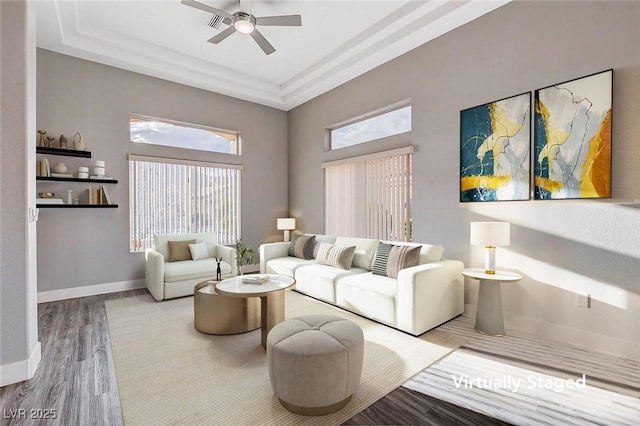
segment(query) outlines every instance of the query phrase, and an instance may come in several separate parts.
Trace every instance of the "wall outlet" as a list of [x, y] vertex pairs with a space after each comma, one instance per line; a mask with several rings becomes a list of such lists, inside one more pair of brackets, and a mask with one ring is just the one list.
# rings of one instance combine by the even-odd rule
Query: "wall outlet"
[[576, 305], [577, 307], [586, 308], [591, 308], [591, 298], [590, 294], [583, 295], [581, 294], [576, 294]]

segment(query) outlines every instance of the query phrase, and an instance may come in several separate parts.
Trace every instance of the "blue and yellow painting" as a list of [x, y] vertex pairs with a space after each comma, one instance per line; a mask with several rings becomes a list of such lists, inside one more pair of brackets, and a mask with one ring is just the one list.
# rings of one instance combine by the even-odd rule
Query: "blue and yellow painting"
[[476, 202], [518, 200], [526, 200], [530, 198], [531, 92], [522, 94], [461, 111], [460, 136], [460, 202]]
[[535, 91], [535, 114], [534, 125], [535, 129], [534, 188], [534, 199], [543, 199], [606, 198], [611, 196], [611, 139], [612, 69], [604, 72]]

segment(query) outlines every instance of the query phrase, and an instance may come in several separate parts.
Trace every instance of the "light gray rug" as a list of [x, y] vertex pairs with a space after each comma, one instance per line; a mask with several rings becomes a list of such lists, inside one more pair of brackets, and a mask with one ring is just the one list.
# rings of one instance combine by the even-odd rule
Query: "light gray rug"
[[[473, 330], [474, 322], [472, 318], [460, 317], [441, 326], [436, 330], [467, 340], [463, 347], [406, 381], [405, 387], [480, 413], [517, 425], [576, 425], [638, 425], [640, 421], [640, 367], [637, 361], [624, 359], [579, 348], [560, 342], [555, 342], [540, 336], [525, 335], [509, 330], [506, 336], [497, 338], [480, 334]], [[581, 380], [584, 373], [584, 382], [579, 382], [579, 386], [570, 387], [570, 382]]]
[[402, 384], [411, 377], [455, 349], [447, 333], [435, 333], [419, 339], [288, 290], [286, 300], [286, 318], [315, 313], [335, 315], [352, 320], [362, 328], [365, 336], [364, 362], [361, 382], [350, 403], [341, 411], [326, 416], [306, 417], [291, 413], [281, 406], [271, 389], [266, 364], [266, 354], [260, 343], [260, 330], [229, 336], [213, 336], [196, 332], [193, 323], [193, 297], [188, 297], [156, 303], [149, 295], [107, 301], [106, 306], [112, 347], [125, 425], [194, 424], [233, 425], [321, 425], [340, 424]]

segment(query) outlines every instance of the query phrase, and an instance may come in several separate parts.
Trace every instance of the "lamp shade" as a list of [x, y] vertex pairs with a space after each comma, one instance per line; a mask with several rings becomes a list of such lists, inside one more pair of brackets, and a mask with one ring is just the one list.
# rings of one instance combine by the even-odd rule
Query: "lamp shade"
[[492, 246], [508, 246], [510, 243], [510, 222], [471, 222], [470, 227], [470, 243], [475, 245]]
[[277, 221], [277, 229], [280, 230], [294, 230], [296, 227], [296, 222], [295, 218], [278, 218]]

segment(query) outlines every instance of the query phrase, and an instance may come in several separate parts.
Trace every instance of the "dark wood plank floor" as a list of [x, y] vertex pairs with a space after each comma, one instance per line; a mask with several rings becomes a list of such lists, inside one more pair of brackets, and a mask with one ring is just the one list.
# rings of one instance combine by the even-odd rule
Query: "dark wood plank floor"
[[347, 421], [343, 425], [427, 425], [431, 426], [444, 425], [476, 426], [505, 425], [509, 424], [494, 418], [489, 417], [423, 394], [404, 387], [399, 387]]
[[[39, 337], [42, 347], [42, 358], [34, 377], [28, 381], [0, 388], [0, 422], [1, 426], [26, 425], [101, 425], [118, 426], [123, 424], [120, 402], [111, 349], [105, 305], [106, 300], [133, 296], [147, 293], [146, 289], [123, 292], [45, 303], [38, 305], [39, 327]], [[395, 390], [346, 422], [349, 425], [388, 425], [392, 424], [425, 425], [503, 425], [507, 424], [497, 420], [402, 387]]]

